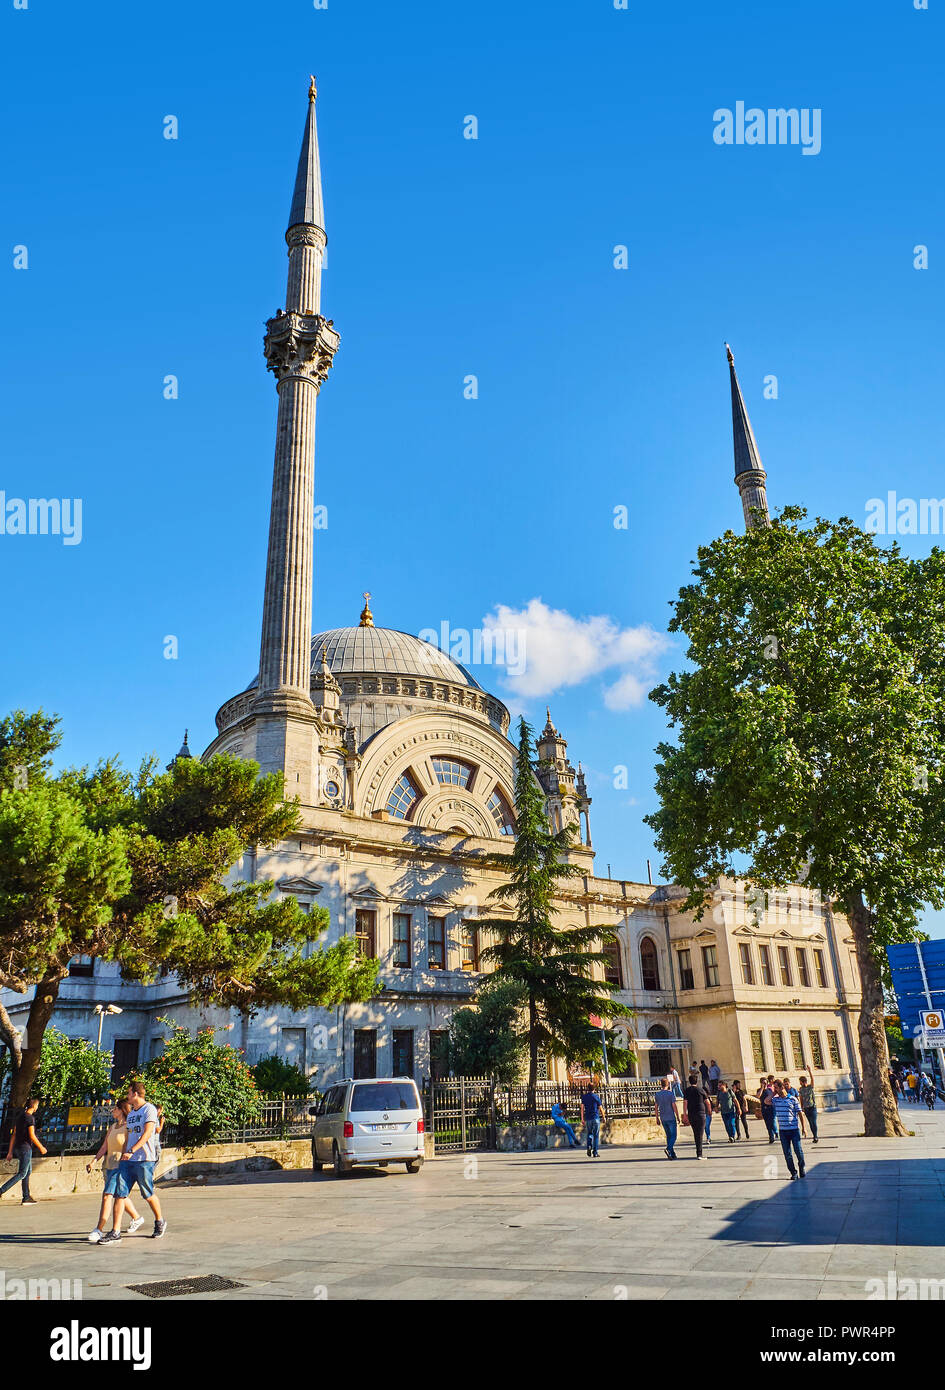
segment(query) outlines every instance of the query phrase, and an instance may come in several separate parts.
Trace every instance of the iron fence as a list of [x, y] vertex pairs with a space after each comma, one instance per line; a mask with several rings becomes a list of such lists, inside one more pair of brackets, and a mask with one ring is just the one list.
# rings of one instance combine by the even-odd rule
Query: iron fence
[[[567, 1119], [576, 1125], [580, 1125], [582, 1086], [567, 1082], [542, 1081], [537, 1083], [534, 1107], [530, 1105], [527, 1085], [501, 1086], [494, 1079], [462, 1077], [428, 1081], [424, 1089], [424, 1106], [427, 1126], [437, 1152], [458, 1152], [497, 1148], [497, 1130], [501, 1125], [554, 1124], [549, 1113], [553, 1104], [560, 1103]], [[648, 1117], [654, 1113], [654, 1096], [660, 1085], [656, 1080], [620, 1079], [595, 1088], [602, 1100], [606, 1118]]]
[[[37, 1112], [35, 1126], [37, 1134], [50, 1154], [92, 1154], [99, 1148], [112, 1121], [112, 1099], [104, 1098], [81, 1105], [50, 1106], [41, 1104]], [[308, 1111], [317, 1104], [320, 1095], [313, 1091], [309, 1096], [262, 1096], [258, 1115], [245, 1123], [238, 1123], [217, 1133], [213, 1142], [249, 1142], [270, 1138], [309, 1138], [314, 1122]], [[175, 1147], [180, 1139], [177, 1126], [167, 1123], [162, 1133], [161, 1142], [163, 1148]], [[5, 1103], [0, 1111], [0, 1130], [6, 1132], [7, 1121], [13, 1117]], [[70, 1119], [78, 1111], [88, 1113], [88, 1119], [70, 1124]]]

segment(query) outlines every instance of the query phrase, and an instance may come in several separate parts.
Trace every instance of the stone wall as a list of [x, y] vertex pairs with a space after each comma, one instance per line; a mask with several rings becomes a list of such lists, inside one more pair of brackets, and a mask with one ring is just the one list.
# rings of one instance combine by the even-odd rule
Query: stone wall
[[[520, 1152], [569, 1147], [564, 1133], [553, 1126], [540, 1124], [535, 1126], [523, 1125], [511, 1126], [503, 1125], [497, 1126], [497, 1148], [503, 1152]], [[654, 1117], [640, 1117], [605, 1121], [601, 1131], [601, 1143], [607, 1145], [621, 1145], [660, 1140], [665, 1143], [663, 1130]]]

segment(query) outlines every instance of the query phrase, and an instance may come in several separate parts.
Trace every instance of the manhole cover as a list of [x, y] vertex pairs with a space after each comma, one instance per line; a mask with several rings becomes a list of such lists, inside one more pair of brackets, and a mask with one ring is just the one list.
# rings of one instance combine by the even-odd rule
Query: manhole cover
[[221, 1291], [246, 1287], [245, 1284], [215, 1275], [194, 1276], [196, 1277], [146, 1283], [127, 1287], [131, 1290], [153, 1298], [168, 1298], [191, 1294]]

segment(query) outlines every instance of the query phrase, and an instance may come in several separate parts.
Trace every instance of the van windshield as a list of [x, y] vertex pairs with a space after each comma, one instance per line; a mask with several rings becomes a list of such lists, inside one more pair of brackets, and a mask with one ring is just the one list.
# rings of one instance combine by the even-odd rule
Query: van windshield
[[354, 1087], [350, 1104], [350, 1113], [356, 1113], [399, 1110], [417, 1110], [419, 1107], [416, 1093], [413, 1087], [406, 1083], [387, 1082], [383, 1083], [363, 1084]]

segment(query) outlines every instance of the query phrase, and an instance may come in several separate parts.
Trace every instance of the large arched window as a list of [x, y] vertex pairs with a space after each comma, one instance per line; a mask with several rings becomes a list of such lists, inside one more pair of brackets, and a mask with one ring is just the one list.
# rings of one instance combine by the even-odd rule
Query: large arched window
[[445, 785], [452, 785], [467, 788], [470, 782], [473, 770], [471, 766], [454, 759], [439, 757], [433, 757], [432, 762], [433, 769], [439, 783]]
[[640, 943], [640, 952], [642, 987], [646, 990], [657, 990], [661, 988], [660, 979], [658, 953], [655, 945], [651, 938], [645, 936]]
[[488, 799], [487, 806], [499, 830], [502, 835], [514, 835], [514, 818], [511, 810], [500, 791], [496, 788]]

